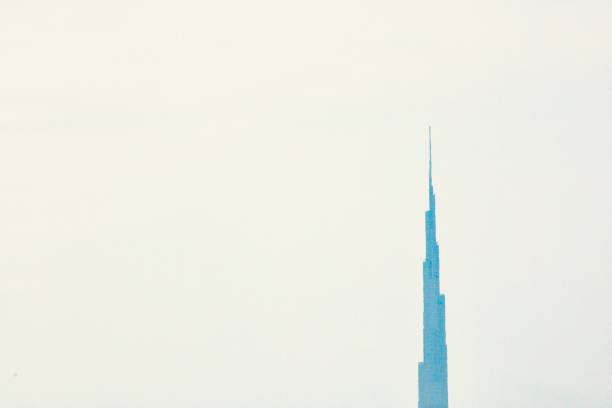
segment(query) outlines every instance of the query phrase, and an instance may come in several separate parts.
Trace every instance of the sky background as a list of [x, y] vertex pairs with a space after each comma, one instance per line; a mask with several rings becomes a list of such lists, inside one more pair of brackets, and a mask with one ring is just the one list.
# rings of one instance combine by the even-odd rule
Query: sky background
[[10, 408], [244, 408], [401, 408], [417, 406], [417, 364], [421, 357], [421, 263], [423, 259], [427, 177], [427, 124], [433, 127], [434, 182], [437, 190], [442, 289], [447, 296], [450, 404], [454, 408], [604, 408], [612, 405], [612, 40], [612, 3], [606, 0], [524, 1], [280, 1], [0, 0], [0, 406]]

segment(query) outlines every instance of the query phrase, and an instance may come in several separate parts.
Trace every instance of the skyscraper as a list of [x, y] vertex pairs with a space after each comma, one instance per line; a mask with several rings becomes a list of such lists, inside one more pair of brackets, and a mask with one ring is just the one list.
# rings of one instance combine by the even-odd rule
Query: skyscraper
[[423, 263], [423, 297], [424, 301], [423, 320], [423, 361], [419, 363], [418, 369], [419, 385], [419, 408], [448, 408], [448, 400], [447, 353], [445, 323], [445, 297], [440, 292], [439, 265], [439, 248], [436, 237], [436, 207], [434, 190], [432, 180], [431, 137], [431, 127], [429, 127], [429, 182], [428, 186], [429, 194], [429, 208], [425, 214], [426, 250], [426, 257]]

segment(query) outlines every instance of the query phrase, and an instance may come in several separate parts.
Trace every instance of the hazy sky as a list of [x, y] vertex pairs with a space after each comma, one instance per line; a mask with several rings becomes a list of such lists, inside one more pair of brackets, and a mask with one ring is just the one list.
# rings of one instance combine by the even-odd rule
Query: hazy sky
[[424, 254], [424, 212], [426, 208], [427, 124], [434, 128], [434, 180], [437, 191], [442, 287], [447, 296], [450, 404], [454, 408], [603, 408], [612, 406], [612, 9], [609, 0], [471, 1], [348, 0], [274, 1], [0, 0], [0, 406], [10, 408], [405, 408], [417, 405], [417, 364], [421, 356], [421, 264]]

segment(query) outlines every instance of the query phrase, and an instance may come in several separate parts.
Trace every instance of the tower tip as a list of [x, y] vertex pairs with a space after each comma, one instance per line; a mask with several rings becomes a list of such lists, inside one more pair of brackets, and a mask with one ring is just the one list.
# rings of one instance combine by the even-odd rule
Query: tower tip
[[429, 148], [429, 160], [431, 161], [432, 146], [431, 133], [431, 127], [429, 124], [428, 128], [428, 132]]
[[429, 149], [429, 183], [431, 189], [432, 183], [432, 148], [431, 131], [431, 127], [432, 126], [428, 125], [428, 129]]

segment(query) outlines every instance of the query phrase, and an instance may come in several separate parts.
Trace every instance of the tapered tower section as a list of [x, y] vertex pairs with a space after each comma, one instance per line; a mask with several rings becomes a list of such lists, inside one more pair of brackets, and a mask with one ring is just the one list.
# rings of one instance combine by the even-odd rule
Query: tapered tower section
[[447, 348], [446, 343], [445, 316], [445, 297], [440, 292], [439, 265], [439, 248], [436, 236], [436, 202], [432, 179], [431, 138], [431, 129], [429, 126], [429, 181], [428, 185], [429, 201], [429, 208], [425, 214], [426, 257], [423, 263], [423, 297], [424, 301], [423, 318], [423, 361], [419, 363], [418, 369], [419, 385], [419, 408], [448, 408]]

